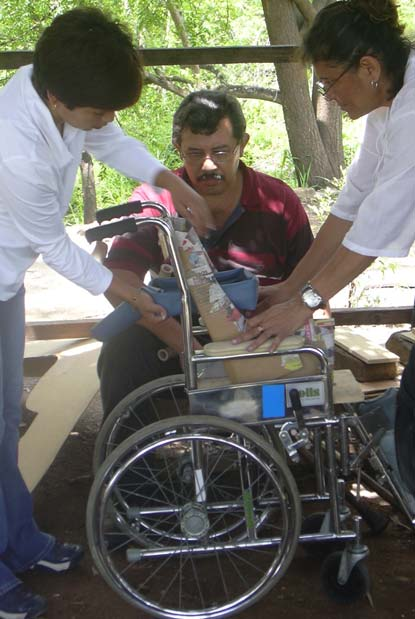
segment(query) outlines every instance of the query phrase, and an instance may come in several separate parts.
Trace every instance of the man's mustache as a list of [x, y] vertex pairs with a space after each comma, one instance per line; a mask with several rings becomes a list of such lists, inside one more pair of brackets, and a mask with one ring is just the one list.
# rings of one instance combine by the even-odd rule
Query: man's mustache
[[221, 174], [216, 172], [212, 172], [210, 173], [202, 173], [204, 174], [198, 176], [197, 179], [198, 181], [211, 180], [209, 179], [220, 180], [224, 180], [224, 176]]

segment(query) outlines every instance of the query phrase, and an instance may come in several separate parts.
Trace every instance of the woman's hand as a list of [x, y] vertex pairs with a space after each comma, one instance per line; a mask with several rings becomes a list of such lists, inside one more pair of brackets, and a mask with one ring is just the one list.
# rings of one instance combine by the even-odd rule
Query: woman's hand
[[147, 321], [151, 324], [161, 323], [167, 316], [166, 310], [161, 306], [155, 303], [150, 295], [144, 292], [140, 288], [142, 282], [136, 275], [128, 271], [116, 270], [113, 274], [111, 283], [105, 293], [107, 297], [115, 307], [122, 301], [126, 301], [140, 312], [141, 316], [139, 321]]
[[161, 306], [155, 303], [150, 295], [142, 291], [138, 290], [128, 301], [135, 308], [140, 311], [141, 315], [139, 322], [144, 321], [148, 321], [152, 324], [158, 323], [164, 320], [167, 316], [166, 310]]
[[174, 205], [178, 213], [187, 219], [196, 230], [199, 236], [207, 236], [209, 230], [215, 229], [215, 227], [210, 210], [205, 200], [184, 181], [168, 170], [162, 170], [158, 175], [155, 182], [157, 185], [165, 188], [171, 193]]
[[255, 310], [248, 315], [255, 316], [263, 312], [270, 307], [283, 303], [289, 300], [291, 296], [291, 294], [287, 286], [286, 286], [284, 282], [278, 284], [269, 286], [260, 286], [258, 294], [258, 303]]
[[292, 334], [299, 328], [303, 326], [308, 319], [312, 317], [312, 311], [306, 307], [299, 295], [286, 302], [273, 306], [249, 319], [247, 325], [245, 332], [232, 341], [236, 344], [241, 342], [252, 340], [251, 344], [247, 347], [249, 351], [255, 350], [261, 344], [272, 338], [272, 342], [270, 346], [270, 351], [276, 350], [281, 342], [287, 337]]

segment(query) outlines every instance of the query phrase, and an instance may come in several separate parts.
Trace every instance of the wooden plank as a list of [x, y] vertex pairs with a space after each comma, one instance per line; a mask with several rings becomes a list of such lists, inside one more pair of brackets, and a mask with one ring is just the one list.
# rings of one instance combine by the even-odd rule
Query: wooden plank
[[[139, 49], [144, 65], [149, 66], [198, 65], [249, 63], [274, 63], [293, 62], [299, 47], [288, 45], [268, 45], [266, 46], [237, 46], [215, 47], [169, 48], [149, 48]], [[0, 69], [11, 70], [32, 62], [33, 56], [33, 51], [8, 51], [0, 53]]]
[[335, 404], [352, 403], [364, 401], [364, 394], [360, 383], [357, 382], [350, 369], [341, 369], [333, 371], [333, 400]]
[[388, 339], [385, 345], [386, 348], [399, 356], [400, 362], [401, 364], [405, 365], [408, 363], [409, 359], [413, 346], [415, 342], [415, 336], [412, 332], [404, 331], [400, 331], [392, 334]]
[[81, 320], [49, 321], [35, 322], [28, 322], [26, 325], [26, 341], [37, 340], [43, 340], [91, 338], [91, 328], [97, 323], [97, 319], [83, 319]]
[[44, 375], [53, 365], [57, 361], [59, 353], [82, 340], [77, 339], [59, 339], [55, 340], [26, 341], [24, 355], [23, 368], [25, 377], [39, 377]]
[[[348, 325], [399, 324], [410, 323], [412, 311], [412, 306], [408, 307], [388, 308], [379, 308], [375, 310], [371, 308], [334, 309], [332, 313], [337, 326]], [[31, 322], [26, 324], [26, 340], [37, 340], [71, 338], [90, 338], [90, 329], [97, 323], [97, 319], [81, 319], [77, 320]]]
[[56, 362], [58, 358], [57, 355], [46, 355], [39, 357], [35, 357], [25, 358], [23, 361], [23, 371], [24, 377], [40, 377], [44, 375]]
[[159, 49], [140, 49], [144, 65], [150, 66], [171, 65], [193, 65], [216, 64], [253, 63], [270, 63], [291, 62], [295, 60], [295, 55], [298, 50], [296, 46], [269, 45], [267, 46], [237, 46], [215, 47], [179, 48]]
[[397, 373], [397, 362], [390, 363], [368, 364], [365, 363], [349, 352], [339, 347], [336, 347], [335, 354], [335, 369], [350, 369], [355, 377], [357, 381], [376, 381], [389, 379], [393, 379]]
[[394, 379], [388, 380], [372, 381], [362, 382], [360, 383], [365, 396], [365, 398], [371, 398], [381, 394], [389, 388], [393, 387], [398, 388], [400, 383], [400, 376], [398, 376]]
[[398, 325], [407, 323], [411, 325], [413, 306], [402, 306], [400, 307], [359, 308], [333, 309], [332, 314], [337, 325], [381, 325], [394, 324]]
[[361, 360], [366, 364], [372, 364], [395, 363], [399, 360], [398, 356], [388, 350], [383, 346], [378, 345], [369, 338], [357, 332], [352, 327], [336, 327], [335, 334], [335, 342], [337, 346]]
[[99, 384], [96, 369], [96, 365], [101, 343], [89, 340], [61, 352], [56, 362], [37, 383], [27, 398], [26, 407], [33, 412], [33, 420], [19, 442], [19, 467], [30, 490], [34, 488], [46, 472], [72, 429], [98, 390]]
[[415, 342], [415, 333], [412, 331], [402, 331], [401, 333], [401, 337], [408, 342], [413, 345]]
[[43, 356], [55, 355], [63, 351], [63, 350], [72, 346], [79, 342], [79, 338], [70, 338], [68, 339], [61, 338], [57, 339], [52, 339], [36, 341], [26, 341], [25, 345], [24, 356], [25, 359], [32, 358], [37, 358]]
[[33, 59], [33, 51], [6, 51], [4, 52], [0, 52], [0, 70], [12, 70], [31, 63]]

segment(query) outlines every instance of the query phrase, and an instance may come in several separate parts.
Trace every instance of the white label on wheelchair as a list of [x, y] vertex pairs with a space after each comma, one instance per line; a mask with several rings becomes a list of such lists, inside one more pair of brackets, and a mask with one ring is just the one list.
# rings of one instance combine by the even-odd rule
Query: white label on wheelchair
[[272, 419], [286, 416], [286, 411], [292, 408], [291, 399], [289, 395], [290, 390], [294, 389], [298, 390], [302, 406], [305, 407], [314, 407], [324, 405], [325, 399], [324, 381], [309, 381], [305, 382], [284, 384], [263, 384], [261, 389], [262, 395], [262, 419]]
[[286, 385], [286, 405], [288, 409], [292, 407], [289, 391], [292, 389], [297, 389], [300, 397], [301, 403], [303, 407], [309, 407], [323, 405], [325, 401], [325, 390], [323, 381], [309, 381], [311, 382], [298, 383]]

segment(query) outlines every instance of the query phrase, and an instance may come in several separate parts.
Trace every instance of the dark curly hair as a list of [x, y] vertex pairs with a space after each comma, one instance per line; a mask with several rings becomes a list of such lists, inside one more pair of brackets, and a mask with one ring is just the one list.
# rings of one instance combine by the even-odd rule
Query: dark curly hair
[[117, 22], [110, 19], [101, 10], [94, 8], [76, 8], [56, 17], [41, 35], [35, 47], [32, 80], [35, 87], [42, 98], [46, 98], [47, 91], [51, 92], [69, 108], [85, 106], [111, 110], [124, 109], [137, 101], [141, 93], [143, 82], [142, 69], [138, 53], [127, 30]]
[[173, 121], [172, 142], [176, 145], [180, 145], [182, 130], [187, 127], [194, 133], [209, 135], [215, 132], [220, 121], [224, 118], [229, 118], [231, 122], [234, 136], [238, 142], [240, 142], [246, 130], [246, 122], [242, 109], [238, 100], [233, 96], [225, 92], [216, 90], [199, 90], [191, 93], [184, 98], [174, 114]]
[[339, 64], [349, 64], [353, 66], [357, 66], [361, 57], [365, 55], [375, 56], [382, 64], [385, 72], [391, 80], [392, 88], [391, 95], [394, 96], [402, 87], [407, 60], [412, 46], [410, 41], [403, 35], [404, 26], [399, 23], [397, 7], [394, 0], [340, 0], [330, 4], [319, 12], [309, 30], [304, 37], [302, 49], [302, 55], [305, 62], [332, 61]]

